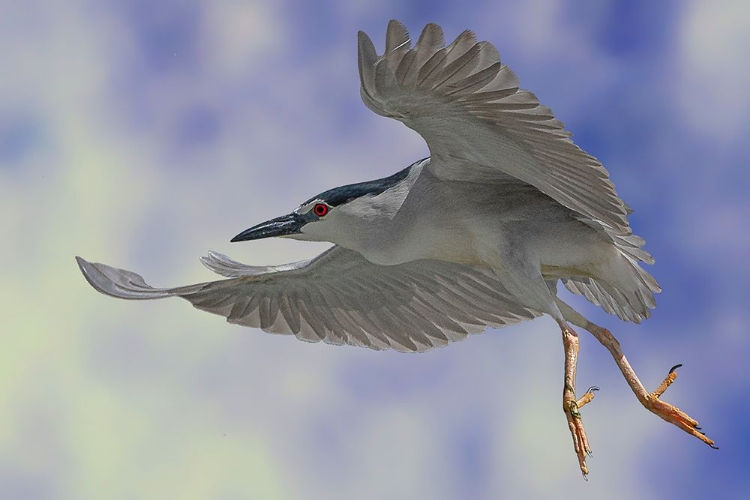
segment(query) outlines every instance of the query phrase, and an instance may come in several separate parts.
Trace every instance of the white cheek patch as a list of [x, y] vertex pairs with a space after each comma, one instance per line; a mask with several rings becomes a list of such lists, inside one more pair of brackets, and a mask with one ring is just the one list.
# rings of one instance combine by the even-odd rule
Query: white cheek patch
[[314, 206], [315, 205], [319, 203], [326, 203], [319, 199], [315, 199], [303, 205], [302, 205], [294, 211], [294, 213], [299, 214], [305, 214], [311, 211]]

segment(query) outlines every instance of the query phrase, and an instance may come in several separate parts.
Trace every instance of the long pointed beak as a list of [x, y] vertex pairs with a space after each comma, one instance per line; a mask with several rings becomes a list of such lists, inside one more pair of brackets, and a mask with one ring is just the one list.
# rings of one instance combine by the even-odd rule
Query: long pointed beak
[[252, 227], [240, 233], [230, 240], [231, 242], [246, 241], [274, 237], [285, 236], [300, 233], [300, 229], [308, 222], [296, 213], [290, 214], [275, 218]]

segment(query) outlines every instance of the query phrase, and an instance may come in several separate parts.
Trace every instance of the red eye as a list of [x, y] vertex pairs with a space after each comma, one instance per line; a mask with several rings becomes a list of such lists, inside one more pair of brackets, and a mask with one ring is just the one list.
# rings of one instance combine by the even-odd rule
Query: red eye
[[319, 217], [323, 217], [324, 216], [328, 213], [329, 209], [328, 205], [321, 203], [319, 203], [313, 206], [313, 213]]

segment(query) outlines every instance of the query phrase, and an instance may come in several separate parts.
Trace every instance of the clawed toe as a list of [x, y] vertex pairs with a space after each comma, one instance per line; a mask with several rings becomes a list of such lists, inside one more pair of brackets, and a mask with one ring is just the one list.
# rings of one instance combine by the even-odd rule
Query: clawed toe
[[[712, 448], [718, 449], [713, 440], [707, 437], [696, 421], [676, 407], [661, 400], [661, 396], [676, 379], [677, 371], [682, 365], [678, 364], [671, 367], [667, 375], [660, 385], [651, 394], [645, 389], [624, 354], [618, 341], [608, 330], [588, 321], [562, 301], [557, 300], [558, 305], [568, 321], [587, 330], [610, 352], [626, 381], [638, 399], [647, 409], [661, 418], [697, 438]], [[575, 375], [575, 364], [577, 360], [578, 346], [577, 335], [563, 324], [561, 324], [566, 354], [565, 375], [565, 389], [571, 391], [564, 394], [565, 410], [584, 478], [587, 472], [585, 456], [581, 451], [585, 448], [590, 455], [578, 409], [593, 399], [593, 387], [577, 401], [573, 398]], [[567, 402], [573, 402], [577, 419], [567, 406]]]
[[676, 380], [677, 374], [676, 370], [683, 365], [677, 364], [670, 369], [667, 376], [657, 388], [656, 390], [647, 395], [646, 399], [643, 403], [647, 409], [664, 420], [676, 426], [689, 434], [694, 436], [712, 448], [718, 449], [714, 441], [706, 436], [699, 425], [697, 421], [675, 406], [661, 400], [660, 397], [672, 383]]
[[587, 477], [588, 471], [586, 463], [586, 458], [592, 456], [592, 451], [589, 444], [579, 410], [580, 407], [577, 402], [571, 400], [567, 405], [565, 409], [565, 413], [569, 429], [573, 438], [574, 450], [578, 459], [580, 469], [585, 479]]
[[576, 404], [578, 410], [593, 400], [595, 395], [594, 393], [599, 390], [599, 386], [590, 386], [587, 390], [582, 397], [577, 400]]

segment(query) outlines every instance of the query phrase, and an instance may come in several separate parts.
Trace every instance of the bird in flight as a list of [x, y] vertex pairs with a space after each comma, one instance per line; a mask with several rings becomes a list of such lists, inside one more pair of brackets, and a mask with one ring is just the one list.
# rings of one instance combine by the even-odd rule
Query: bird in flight
[[594, 399], [594, 386], [578, 397], [575, 384], [580, 340], [571, 325], [587, 330], [608, 350], [643, 407], [714, 448], [714, 441], [703, 434], [696, 420], [660, 398], [676, 377], [675, 366], [654, 392], [646, 391], [610, 331], [592, 323], [556, 296], [558, 282], [623, 320], [637, 323], [649, 317], [659, 285], [640, 263], [654, 263], [641, 238], [634, 235], [628, 223], [629, 207], [616, 193], [608, 173], [598, 160], [576, 146], [560, 121], [527, 90], [520, 89], [516, 75], [500, 61], [499, 53], [489, 42], [480, 42], [467, 30], [446, 47], [440, 26], [427, 24], [413, 48], [406, 28], [397, 21], [389, 22], [384, 55], [378, 55], [368, 35], [358, 33], [358, 59], [362, 100], [373, 112], [399, 120], [425, 138], [431, 155], [388, 177], [329, 189], [307, 200], [290, 213], [254, 226], [233, 237], [232, 242], [274, 237], [331, 242], [334, 246], [312, 259], [278, 266], [248, 266], [212, 251], [200, 260], [207, 268], [228, 279], [174, 288], [151, 288], [139, 274], [76, 258], [87, 281], [101, 293], [124, 299], [155, 299], [175, 296], [188, 300], [197, 308], [226, 317], [229, 322], [296, 337], [306, 341], [413, 352], [444, 346], [490, 327], [499, 328], [547, 314], [555, 320], [561, 332], [564, 350], [563, 407], [582, 474], [588, 474], [586, 459], [591, 452], [579, 410]]

